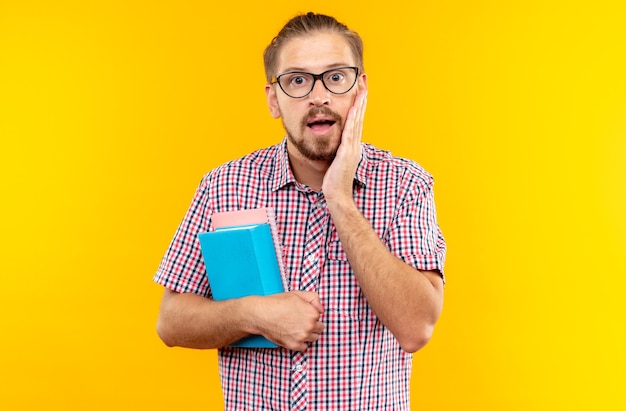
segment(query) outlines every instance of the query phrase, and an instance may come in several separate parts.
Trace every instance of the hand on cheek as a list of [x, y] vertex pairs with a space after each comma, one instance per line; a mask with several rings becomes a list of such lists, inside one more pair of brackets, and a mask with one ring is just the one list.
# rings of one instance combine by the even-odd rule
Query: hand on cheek
[[352, 198], [352, 186], [355, 173], [360, 159], [361, 151], [360, 147], [364, 116], [367, 103], [367, 90], [365, 89], [359, 92], [356, 97], [353, 105], [348, 112], [342, 134], [342, 139], [335, 158], [325, 175], [322, 189], [327, 200], [331, 202], [336, 199], [347, 198]]

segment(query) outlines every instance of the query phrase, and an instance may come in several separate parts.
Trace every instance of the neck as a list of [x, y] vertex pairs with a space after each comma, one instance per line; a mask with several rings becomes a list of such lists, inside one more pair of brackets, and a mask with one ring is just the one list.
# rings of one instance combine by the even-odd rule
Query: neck
[[295, 178], [300, 183], [306, 185], [317, 191], [321, 190], [324, 177], [332, 161], [322, 160], [311, 160], [303, 156], [296, 150], [288, 150], [290, 165]]

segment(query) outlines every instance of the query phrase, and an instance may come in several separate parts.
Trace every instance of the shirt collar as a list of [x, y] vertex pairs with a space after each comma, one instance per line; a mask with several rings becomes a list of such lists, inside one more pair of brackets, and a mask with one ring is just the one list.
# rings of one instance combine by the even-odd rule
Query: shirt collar
[[[290, 167], [287, 148], [287, 140], [286, 136], [281, 143], [277, 147], [277, 151], [275, 171], [272, 178], [271, 185], [271, 190], [276, 191], [283, 187], [296, 182], [295, 177]], [[364, 144], [361, 144], [361, 157], [355, 175], [355, 182], [360, 185], [366, 186], [369, 162], [368, 161]]]
[[369, 172], [369, 163], [367, 153], [365, 149], [366, 146], [361, 142], [361, 158], [357, 167], [355, 175], [355, 182], [362, 186], [367, 186], [367, 179]]
[[272, 178], [271, 185], [272, 191], [276, 191], [285, 186], [292, 183], [296, 184], [296, 180], [291, 169], [289, 162], [287, 150], [286, 136], [281, 143], [276, 146], [277, 151], [275, 167], [275, 171]]

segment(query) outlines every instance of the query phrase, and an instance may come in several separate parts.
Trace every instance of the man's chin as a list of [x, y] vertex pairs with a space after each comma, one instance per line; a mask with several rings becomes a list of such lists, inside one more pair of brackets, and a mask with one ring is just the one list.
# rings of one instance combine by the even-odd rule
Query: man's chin
[[317, 161], [325, 161], [332, 162], [336, 156], [336, 149], [335, 151], [326, 153], [321, 153], [308, 157], [310, 160]]
[[332, 148], [325, 145], [323, 146], [311, 147], [300, 149], [300, 151], [307, 159], [315, 161], [330, 161], [334, 160], [337, 152], [337, 148]]
[[309, 160], [316, 161], [332, 161], [336, 156], [338, 145], [334, 145], [329, 141], [320, 141], [321, 139], [312, 144], [308, 144], [302, 141], [298, 141], [288, 134], [288, 138], [291, 144], [299, 151], [301, 155]]

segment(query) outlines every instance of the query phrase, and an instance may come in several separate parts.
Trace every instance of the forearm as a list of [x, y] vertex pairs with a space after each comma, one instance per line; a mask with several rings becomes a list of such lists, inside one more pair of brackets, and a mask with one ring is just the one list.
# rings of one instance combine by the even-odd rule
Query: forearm
[[163, 296], [157, 326], [157, 332], [166, 345], [205, 349], [223, 347], [254, 332], [249, 320], [252, 316], [248, 301], [244, 299], [236, 299], [217, 302], [192, 293], [179, 293], [166, 289]]
[[374, 312], [380, 320], [393, 334], [406, 351], [413, 352], [425, 345], [431, 337], [434, 326], [441, 312], [443, 297], [443, 284], [438, 272], [422, 272], [408, 265], [392, 254], [382, 242], [351, 199], [345, 199], [341, 201], [329, 202], [329, 208], [341, 242], [365, 297]]
[[297, 291], [274, 294], [270, 296], [250, 296], [217, 302], [192, 293], [179, 293], [166, 289], [164, 293], [157, 325], [157, 332], [166, 345], [203, 349], [223, 347], [244, 337], [251, 334], [261, 335], [281, 346], [293, 350], [304, 351], [310, 343], [316, 341], [324, 327], [319, 318], [323, 311], [317, 293]]

